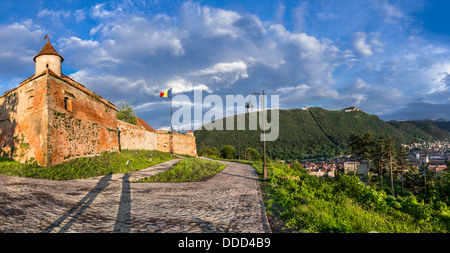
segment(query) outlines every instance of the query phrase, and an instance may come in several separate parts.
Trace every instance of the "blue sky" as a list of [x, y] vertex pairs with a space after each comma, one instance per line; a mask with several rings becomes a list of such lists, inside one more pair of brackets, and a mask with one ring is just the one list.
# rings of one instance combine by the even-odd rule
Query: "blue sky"
[[385, 120], [430, 119], [450, 119], [450, 14], [450, 2], [418, 0], [392, 1], [387, 0], [353, 1], [347, 0], [281, 1], [143, 1], [3, 1], [0, 17], [0, 93], [9, 90], [34, 73], [33, 58], [45, 44], [43, 37], [48, 33], [55, 49], [64, 57], [63, 72], [113, 103], [132, 102], [139, 116], [156, 129], [170, 126], [170, 106], [159, 97], [159, 92], [172, 88], [175, 94], [184, 94], [193, 99], [193, 90], [203, 90], [203, 95], [214, 94], [223, 96], [265, 91], [280, 96], [280, 107], [285, 109], [302, 107], [306, 104], [333, 110], [354, 106]]

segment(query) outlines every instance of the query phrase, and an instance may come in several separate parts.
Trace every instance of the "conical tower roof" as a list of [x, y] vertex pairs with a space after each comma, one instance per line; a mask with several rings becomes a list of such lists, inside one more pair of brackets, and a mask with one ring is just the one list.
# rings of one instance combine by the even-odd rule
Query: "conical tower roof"
[[41, 55], [56, 55], [60, 57], [61, 57], [61, 62], [65, 61], [64, 60], [64, 58], [60, 55], [57, 52], [53, 47], [49, 41], [47, 41], [47, 42], [43, 48], [33, 59], [36, 63], [36, 58]]

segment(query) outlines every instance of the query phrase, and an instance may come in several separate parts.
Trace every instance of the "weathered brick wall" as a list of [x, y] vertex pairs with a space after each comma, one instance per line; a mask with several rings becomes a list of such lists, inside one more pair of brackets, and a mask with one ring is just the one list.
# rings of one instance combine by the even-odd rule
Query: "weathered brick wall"
[[22, 82], [20, 86], [14, 89], [7, 91], [4, 95], [0, 97], [0, 155], [9, 157], [22, 162], [33, 158], [37, 160], [39, 164], [45, 164], [47, 157], [47, 134], [46, 113], [47, 102], [46, 98], [47, 90], [46, 74], [28, 79], [28, 82]]
[[143, 127], [135, 125], [119, 120], [117, 120], [117, 126], [119, 130], [120, 149], [130, 149], [153, 150], [157, 150], [157, 139], [156, 132], [148, 131]]
[[[173, 139], [174, 153], [179, 154], [185, 154], [193, 156], [197, 156], [197, 152], [196, 148], [195, 137], [189, 134], [173, 133]], [[171, 147], [170, 138], [171, 134], [158, 131], [157, 136], [157, 150], [165, 152], [170, 152]]]
[[[50, 76], [49, 81], [49, 105], [48, 109], [49, 113], [48, 117], [49, 127], [49, 140], [48, 147], [51, 152], [49, 159], [52, 164], [57, 164], [76, 157], [94, 156], [106, 151], [111, 152], [118, 152], [117, 110], [98, 96], [93, 93], [81, 88], [68, 83], [68, 79], [63, 80], [54, 76]], [[66, 100], [70, 100], [70, 109]]]

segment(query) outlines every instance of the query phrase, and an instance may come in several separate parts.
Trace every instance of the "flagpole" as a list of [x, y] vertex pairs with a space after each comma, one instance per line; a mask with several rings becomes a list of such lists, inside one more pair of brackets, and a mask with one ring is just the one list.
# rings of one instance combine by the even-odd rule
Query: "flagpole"
[[172, 94], [170, 94], [171, 96], [170, 95], [171, 103], [170, 105], [171, 109], [171, 153], [174, 153], [173, 140], [173, 128], [172, 113]]

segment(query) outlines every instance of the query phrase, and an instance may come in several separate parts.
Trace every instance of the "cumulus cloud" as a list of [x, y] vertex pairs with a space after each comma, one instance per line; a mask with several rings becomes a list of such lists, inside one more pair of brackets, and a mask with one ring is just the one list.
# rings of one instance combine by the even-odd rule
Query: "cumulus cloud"
[[219, 63], [210, 68], [208, 68], [192, 72], [191, 75], [207, 75], [212, 74], [227, 73], [239, 71], [246, 71], [247, 67], [247, 65], [242, 61], [235, 61], [237, 62], [223, 63]]
[[364, 79], [360, 78], [356, 78], [353, 84], [340, 90], [340, 96], [341, 102], [339, 103], [342, 107], [342, 108], [350, 106], [357, 106], [364, 110], [368, 110], [374, 112], [381, 112], [379, 111], [389, 112], [397, 108], [407, 101], [407, 97], [396, 87], [389, 86], [377, 84], [371, 84], [367, 83]]
[[284, 92], [301, 91], [305, 91], [310, 89], [312, 87], [305, 84], [301, 84], [297, 86], [289, 86], [281, 87], [276, 90], [278, 92]]
[[436, 63], [431, 66], [430, 67], [426, 72], [427, 75], [430, 82], [430, 88], [428, 92], [426, 93], [430, 94], [439, 92], [443, 92], [447, 91], [449, 86], [450, 86], [450, 62], [443, 62], [441, 63]]
[[354, 49], [359, 55], [366, 56], [370, 56], [373, 54], [371, 45], [366, 43], [366, 34], [362, 32], [358, 32], [354, 34], [353, 45]]
[[[266, 77], [265, 84], [274, 88], [281, 86], [277, 79], [290, 80], [324, 86], [333, 83], [333, 72], [338, 66], [348, 63], [354, 56], [347, 50], [340, 50], [331, 40], [324, 38], [318, 39], [305, 33], [297, 33], [289, 31], [282, 25], [262, 22], [258, 17], [248, 14], [239, 14], [235, 12], [206, 6], [191, 2], [184, 2], [177, 15], [173, 17], [162, 14], [152, 15], [123, 15], [124, 8], [113, 9], [105, 3], [93, 6], [90, 15], [102, 22], [92, 29], [90, 34], [98, 39], [83, 40], [74, 36], [58, 40], [67, 63], [92, 74], [107, 71], [107, 76], [125, 76], [129, 78], [124, 84], [134, 83], [143, 86], [142, 91], [150, 94], [158, 89], [173, 88], [175, 93], [188, 92], [198, 88], [210, 92], [218, 92], [244, 81], [250, 82]], [[236, 87], [235, 92], [244, 93], [253, 88], [253, 84]], [[93, 79], [85, 78], [86, 86], [97, 86]]]
[[117, 64], [122, 62], [121, 60], [113, 57], [111, 55], [98, 41], [92, 40], [84, 40], [73, 36], [68, 38], [62, 38], [58, 40], [59, 45], [60, 49], [59, 53], [64, 56], [67, 55], [67, 64], [69, 64], [80, 69], [91, 68], [99, 68], [107, 66], [111, 66], [113, 64]]
[[3, 63], [0, 68], [0, 73], [2, 77], [17, 75], [24, 79], [34, 73], [34, 65], [32, 58], [38, 53], [41, 48], [39, 48], [39, 42], [42, 41], [43, 32], [40, 27], [35, 24], [30, 18], [21, 22], [16, 22], [6, 25], [0, 25], [0, 39], [3, 43], [0, 43], [0, 62]]
[[185, 34], [176, 32], [178, 30], [165, 22], [166, 16], [159, 15], [150, 19], [143, 17], [135, 16], [124, 18], [119, 17], [115, 22], [110, 22], [106, 25], [102, 24], [91, 30], [91, 34], [99, 33], [105, 41], [108, 39], [108, 44], [105, 44], [105, 48], [113, 54], [125, 58], [140, 58], [161, 53], [168, 52], [177, 56], [184, 54], [184, 51], [181, 42]]
[[175, 94], [189, 92], [196, 90], [204, 90], [210, 93], [213, 91], [210, 88], [203, 84], [199, 84], [195, 85], [191, 82], [187, 80], [183, 79], [179, 77], [175, 77], [175, 79], [171, 80], [165, 84], [164, 89], [173, 89], [173, 94]]
[[68, 11], [61, 10], [57, 11], [53, 10], [44, 9], [40, 11], [39, 11], [37, 15], [38, 18], [49, 17], [53, 19], [67, 18], [71, 16], [70, 12]]
[[85, 14], [84, 10], [76, 10], [74, 13], [74, 17], [75, 15], [76, 22], [80, 22], [84, 20], [85, 20], [86, 16], [86, 12]]
[[203, 37], [227, 36], [235, 39], [239, 36], [233, 25], [235, 21], [239, 19], [240, 15], [232, 11], [204, 6], [199, 5], [198, 3], [190, 2], [184, 2], [180, 12], [182, 20], [181, 27], [194, 33], [199, 34]]

